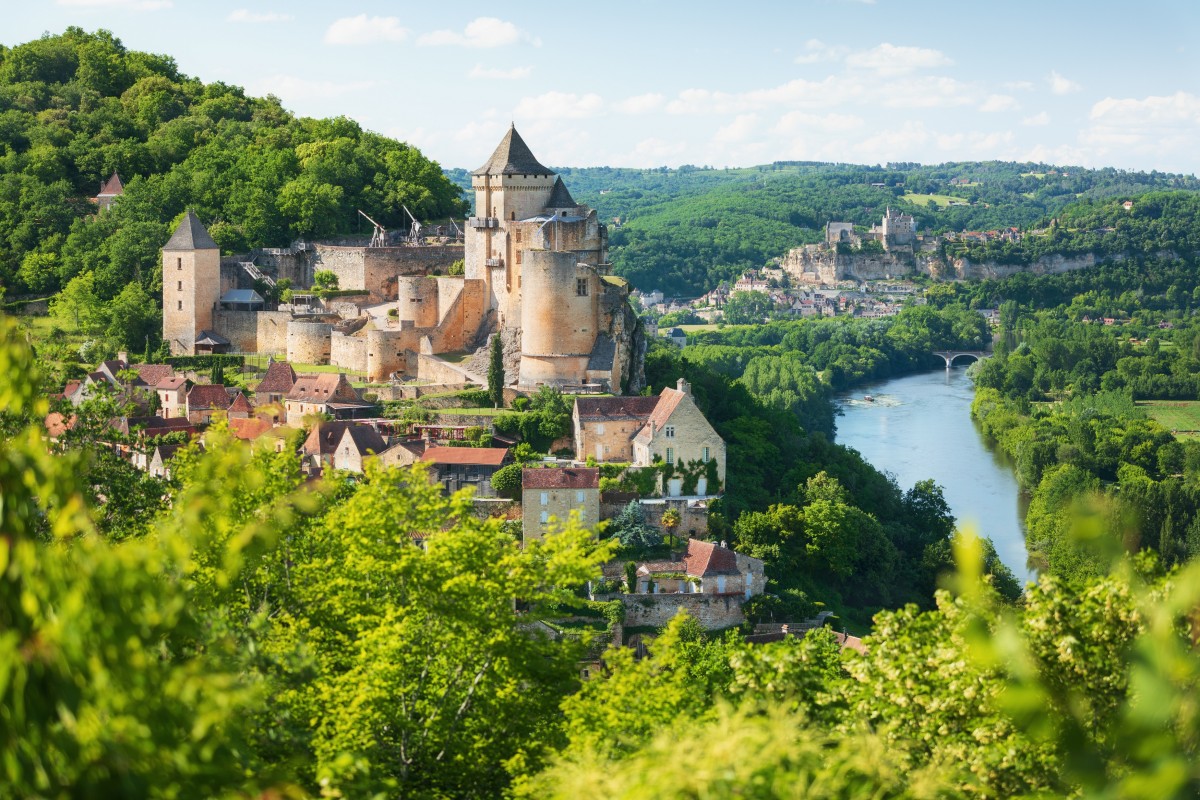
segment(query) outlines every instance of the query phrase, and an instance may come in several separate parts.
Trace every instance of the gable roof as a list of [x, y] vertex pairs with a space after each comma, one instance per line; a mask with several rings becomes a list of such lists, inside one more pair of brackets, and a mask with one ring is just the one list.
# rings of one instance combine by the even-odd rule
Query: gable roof
[[187, 380], [186, 376], [182, 375], [171, 375], [160, 380], [154, 387], [160, 390], [175, 390], [186, 384]]
[[599, 468], [575, 468], [562, 468], [522, 469], [522, 485], [524, 489], [598, 489], [599, 483]]
[[222, 345], [227, 346], [231, 344], [229, 340], [223, 336], [211, 330], [203, 330], [198, 333], [194, 343], [197, 345], [220, 346]]
[[123, 194], [123, 185], [116, 170], [110, 177], [102, 183], [98, 196], [114, 196]]
[[686, 574], [694, 576], [700, 576], [712, 574], [738, 574], [736, 556], [734, 551], [711, 542], [706, 542], [695, 539], [688, 539], [687, 552], [683, 560]]
[[686, 394], [685, 392], [668, 387], [663, 390], [653, 411], [650, 415], [644, 428], [636, 436], [634, 440], [644, 445], [652, 440], [652, 431], [661, 430]]
[[378, 454], [383, 452], [387, 447], [386, 442], [376, 429], [368, 425], [353, 425], [346, 428], [340, 440], [338, 447], [347, 442], [361, 455], [365, 455], [369, 453]]
[[174, 374], [173, 366], [166, 364], [138, 364], [127, 367], [137, 372], [140, 382], [151, 387], [157, 387], [165, 380], [172, 377]]
[[333, 453], [339, 444], [347, 428], [355, 424], [351, 421], [336, 420], [318, 422], [309, 433], [301, 448], [304, 453], [311, 455], [327, 455]]
[[271, 421], [258, 417], [249, 418], [231, 418], [228, 422], [230, 430], [237, 439], [250, 441], [256, 439], [273, 428]]
[[580, 421], [590, 421], [603, 422], [619, 420], [648, 420], [659, 401], [659, 397], [629, 396], [599, 397], [589, 397], [577, 396], [575, 402], [575, 411]]
[[225, 410], [230, 406], [230, 397], [223, 384], [195, 384], [186, 392], [188, 411], [207, 408]]
[[246, 396], [239, 391], [230, 404], [228, 408], [229, 412], [253, 414], [253, 407]]
[[295, 382], [287, 394], [286, 399], [295, 401], [315, 403], [325, 403], [339, 398], [339, 390], [343, 396], [347, 394], [346, 389], [350, 387], [344, 375], [339, 373], [322, 373], [298, 376]]
[[486, 466], [501, 466], [508, 453], [508, 448], [443, 447], [433, 447], [426, 449], [420, 460], [427, 463], [442, 464], [471, 465]]
[[561, 177], [557, 177], [550, 196], [544, 207], [547, 209], [558, 209], [577, 208], [579, 204], [575, 202]]
[[280, 393], [285, 394], [290, 392], [297, 380], [297, 374], [287, 361], [271, 361], [263, 379], [255, 389], [255, 393]]
[[197, 216], [191, 210], [187, 210], [182, 220], [168, 241], [163, 247], [164, 251], [215, 249], [219, 248]]
[[557, 174], [542, 165], [536, 158], [512, 125], [486, 163], [471, 174], [478, 175], [503, 175], [518, 174], [551, 175]]

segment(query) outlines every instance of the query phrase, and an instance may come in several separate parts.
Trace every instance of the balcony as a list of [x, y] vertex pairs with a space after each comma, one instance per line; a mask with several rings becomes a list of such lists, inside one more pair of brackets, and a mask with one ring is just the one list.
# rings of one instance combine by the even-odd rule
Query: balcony
[[501, 258], [491, 258], [485, 259], [485, 266], [490, 268], [491, 267], [504, 267], [504, 260], [501, 256]]
[[468, 221], [469, 227], [480, 229], [495, 229], [499, 227], [499, 219], [492, 217], [471, 217]]

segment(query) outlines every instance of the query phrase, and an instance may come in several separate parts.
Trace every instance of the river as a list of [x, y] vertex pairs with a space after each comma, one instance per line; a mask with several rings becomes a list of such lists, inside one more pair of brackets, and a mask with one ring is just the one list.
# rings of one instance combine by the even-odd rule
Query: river
[[[977, 532], [992, 539], [1000, 558], [1022, 582], [1036, 577], [1027, 565], [1023, 523], [1026, 505], [1006, 457], [990, 449], [969, 414], [974, 388], [963, 367], [950, 370], [935, 370], [867, 385], [837, 399], [843, 415], [837, 418], [837, 442], [858, 450], [871, 465], [894, 476], [903, 491], [919, 481], [930, 477], [943, 488], [945, 497], [959, 525], [972, 524]], [[863, 399], [870, 394], [872, 403]]]

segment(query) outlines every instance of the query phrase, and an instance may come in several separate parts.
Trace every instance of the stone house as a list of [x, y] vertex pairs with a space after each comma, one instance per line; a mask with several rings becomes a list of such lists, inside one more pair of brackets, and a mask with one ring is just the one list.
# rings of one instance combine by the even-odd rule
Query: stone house
[[431, 480], [442, 484], [448, 494], [469, 487], [475, 488], [476, 497], [495, 497], [491, 484], [491, 478], [497, 471], [511, 461], [509, 450], [504, 448], [446, 447], [431, 447], [426, 449], [420, 460], [429, 466]]
[[220, 384], [194, 384], [187, 392], [185, 400], [186, 404], [186, 417], [192, 424], [205, 424], [210, 423], [214, 412], [223, 412], [228, 409], [231, 401], [230, 395], [224, 386]]
[[334, 454], [341, 442], [347, 428], [357, 424], [350, 421], [338, 420], [328, 421], [322, 420], [312, 427], [300, 448], [303, 470], [310, 473], [317, 473], [326, 466], [332, 466]]
[[163, 444], [155, 447], [149, 462], [147, 471], [151, 476], [169, 480], [171, 476], [169, 463], [182, 445], [178, 444]]
[[370, 456], [380, 454], [387, 449], [386, 442], [376, 429], [368, 425], [353, 424], [346, 427], [332, 457], [332, 466], [336, 469], [362, 473], [364, 460]]
[[238, 391], [231, 402], [227, 410], [228, 417], [231, 419], [246, 419], [251, 417], [254, 412], [254, 407], [242, 392]]
[[165, 418], [187, 417], [187, 405], [186, 398], [189, 387], [187, 379], [181, 375], [173, 375], [162, 380], [155, 386], [160, 408], [159, 415]]
[[288, 362], [271, 360], [263, 380], [254, 389], [256, 402], [260, 404], [267, 403], [282, 402], [291, 391], [297, 380], [297, 374]]
[[405, 467], [410, 466], [420, 461], [426, 447], [424, 440], [416, 440], [396, 441], [385, 450], [379, 454], [378, 459], [383, 467]]
[[[646, 424], [633, 439], [634, 465], [648, 466], [660, 460], [676, 468], [677, 474], [667, 480], [664, 490], [670, 496], [692, 495], [701, 496], [720, 493], [724, 484], [726, 463], [725, 443], [695, 404], [688, 382], [680, 377], [675, 388], [664, 388]], [[706, 466], [710, 461], [714, 463], [716, 484], [712, 486]], [[680, 475], [692, 472], [698, 475]]]
[[580, 461], [592, 456], [597, 462], [633, 462], [633, 438], [645, 426], [660, 398], [635, 396], [613, 397], [592, 397], [578, 396], [574, 402], [573, 416], [576, 456]]
[[764, 564], [762, 560], [740, 554], [722, 545], [690, 538], [681, 559], [662, 562], [645, 562], [637, 567], [638, 584], [635, 593], [646, 594], [673, 593], [739, 595], [746, 599], [765, 591]]
[[581, 526], [594, 529], [599, 523], [599, 468], [558, 468], [524, 469], [522, 473], [522, 499], [523, 539], [527, 542], [533, 539], [540, 539], [557, 523], [566, 522], [573, 510], [578, 512]]
[[295, 427], [301, 426], [305, 417], [314, 414], [329, 414], [335, 416], [336, 406], [363, 406], [357, 394], [344, 374], [323, 373], [321, 374], [299, 376], [285, 398], [286, 424]]

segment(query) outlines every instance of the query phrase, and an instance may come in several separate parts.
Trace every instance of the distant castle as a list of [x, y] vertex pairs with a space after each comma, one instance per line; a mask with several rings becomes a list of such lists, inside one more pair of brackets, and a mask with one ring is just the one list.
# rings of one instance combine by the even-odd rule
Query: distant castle
[[[272, 353], [302, 363], [330, 363], [379, 381], [397, 375], [442, 381], [457, 368], [437, 355], [469, 352], [485, 345], [490, 335], [500, 334], [514, 361], [518, 385], [586, 386], [616, 393], [641, 389], [643, 337], [637, 318], [629, 306], [627, 282], [610, 274], [606, 229], [592, 209], [576, 203], [559, 176], [539, 162], [512, 126], [486, 163], [472, 173], [476, 213], [467, 221], [463, 246], [451, 241], [433, 245], [367, 246], [309, 242], [225, 259], [199, 219], [189, 210], [163, 250], [163, 335], [174, 353], [229, 351]], [[316, 305], [297, 302], [272, 311], [252, 283], [288, 277], [296, 287], [308, 287], [316, 270], [333, 270], [343, 289], [362, 289], [361, 295]], [[464, 276], [445, 275], [459, 257], [464, 260]]]

